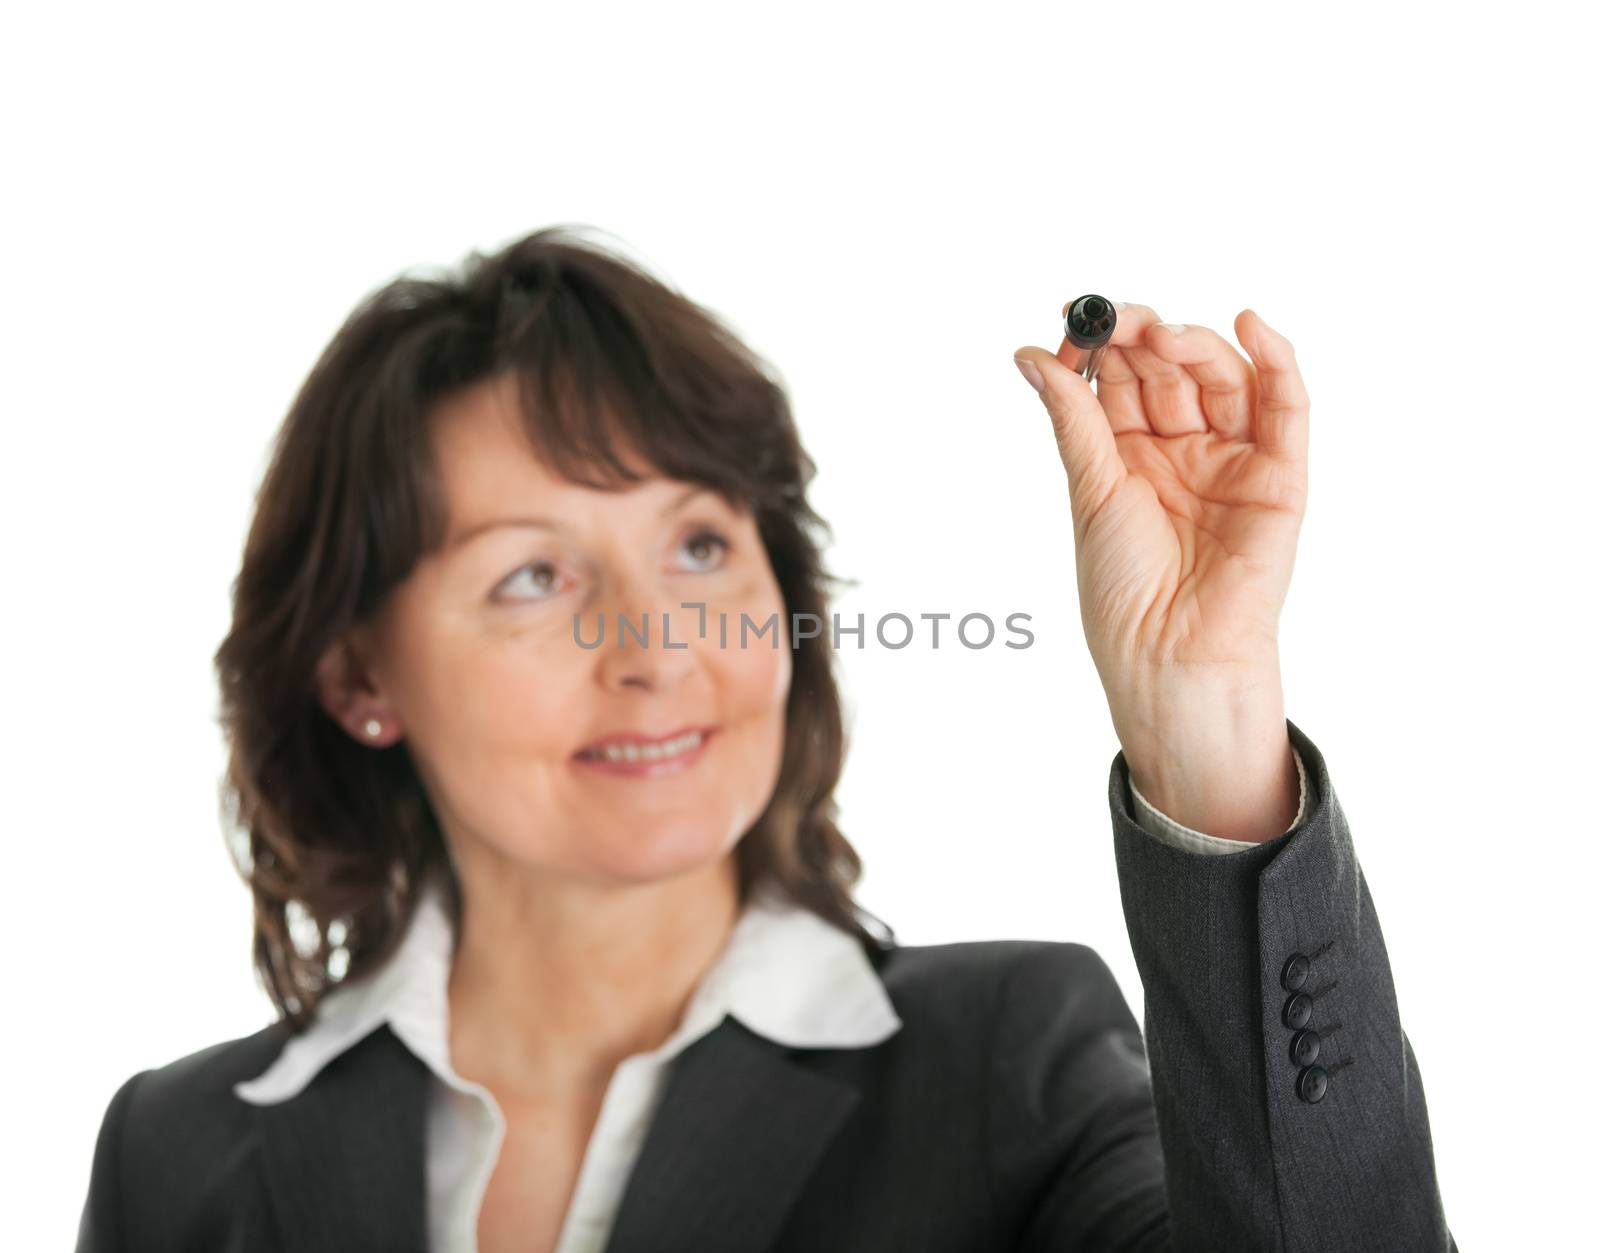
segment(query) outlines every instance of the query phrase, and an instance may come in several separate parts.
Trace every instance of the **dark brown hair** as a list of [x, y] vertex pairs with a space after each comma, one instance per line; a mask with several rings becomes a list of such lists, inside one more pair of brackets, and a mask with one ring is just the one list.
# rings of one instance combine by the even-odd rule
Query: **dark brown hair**
[[[214, 658], [221, 691], [220, 721], [230, 752], [221, 794], [237, 867], [254, 894], [254, 965], [283, 1022], [302, 1030], [324, 991], [382, 965], [406, 928], [426, 874], [446, 871], [457, 915], [461, 903], [437, 820], [404, 740], [384, 750], [360, 745], [326, 713], [314, 694], [317, 661], [353, 624], [366, 621], [420, 558], [442, 545], [448, 520], [428, 430], [434, 411], [463, 388], [510, 373], [518, 379], [525, 430], [535, 453], [566, 480], [611, 491], [638, 480], [618, 450], [634, 452], [663, 476], [701, 484], [753, 512], [789, 616], [810, 613], [827, 624], [830, 585], [846, 582], [824, 571], [816, 534], [832, 534], [805, 498], [815, 468], [800, 443], [786, 394], [764, 365], [716, 316], [620, 253], [583, 238], [589, 229], [567, 225], [538, 230], [490, 255], [473, 251], [456, 271], [437, 276], [403, 275], [364, 298], [340, 327], [301, 386], [278, 433], [234, 584], [232, 625]], [[829, 629], [795, 639], [781, 771], [770, 803], [736, 846], [740, 900], [770, 877], [804, 906], [856, 935], [876, 962], [894, 943], [894, 931], [852, 901], [862, 862], [836, 824], [835, 790], [847, 748]]]

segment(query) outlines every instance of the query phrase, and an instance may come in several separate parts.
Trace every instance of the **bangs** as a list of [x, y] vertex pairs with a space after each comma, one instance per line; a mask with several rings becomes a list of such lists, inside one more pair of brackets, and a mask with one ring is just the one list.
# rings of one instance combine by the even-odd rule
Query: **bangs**
[[[677, 335], [670, 319], [642, 316], [617, 301], [612, 287], [588, 283], [582, 273], [569, 272], [555, 286], [533, 287], [508, 277], [504, 282], [493, 372], [514, 377], [522, 429], [534, 453], [563, 480], [601, 490], [623, 490], [653, 473], [713, 489], [740, 510], [780, 502], [797, 467], [783, 453], [789, 422], [785, 400], [754, 362], [737, 355], [738, 368], [730, 369], [728, 359], [710, 360], [704, 355], [704, 324], [692, 335]], [[732, 335], [717, 346], [733, 352]]]

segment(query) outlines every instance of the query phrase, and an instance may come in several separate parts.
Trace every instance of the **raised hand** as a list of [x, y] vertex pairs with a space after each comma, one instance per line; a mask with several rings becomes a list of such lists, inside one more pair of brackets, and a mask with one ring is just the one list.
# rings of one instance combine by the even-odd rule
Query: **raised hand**
[[1213, 835], [1267, 839], [1280, 833], [1298, 803], [1298, 778], [1289, 749], [1278, 666], [1277, 623], [1288, 589], [1306, 499], [1309, 401], [1290, 342], [1247, 308], [1233, 323], [1248, 360], [1219, 334], [1201, 326], [1170, 329], [1146, 305], [1123, 305], [1094, 388], [1064, 363], [1078, 351], [1065, 339], [1055, 355], [1034, 346], [1017, 351], [1018, 366], [1032, 365], [1069, 481], [1080, 605], [1086, 635], [1135, 783], [1163, 813]]

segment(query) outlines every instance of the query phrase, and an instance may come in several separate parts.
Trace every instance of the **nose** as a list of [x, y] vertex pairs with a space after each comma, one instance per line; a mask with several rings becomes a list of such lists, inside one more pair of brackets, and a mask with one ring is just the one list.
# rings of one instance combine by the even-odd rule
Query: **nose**
[[685, 609], [659, 594], [652, 597], [634, 595], [613, 597], [601, 611], [603, 627], [586, 627], [586, 638], [594, 638], [597, 630], [603, 629], [603, 640], [595, 650], [598, 680], [607, 688], [642, 688], [648, 690], [670, 690], [697, 666], [698, 611]]

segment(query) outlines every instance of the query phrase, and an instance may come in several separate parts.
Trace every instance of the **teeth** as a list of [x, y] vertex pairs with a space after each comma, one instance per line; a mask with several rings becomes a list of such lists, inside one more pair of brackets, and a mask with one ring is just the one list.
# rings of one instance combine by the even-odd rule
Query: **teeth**
[[698, 747], [704, 738], [700, 732], [695, 731], [660, 744], [614, 743], [601, 748], [585, 750], [581, 755], [588, 758], [603, 759], [615, 762], [656, 761], [674, 757]]

